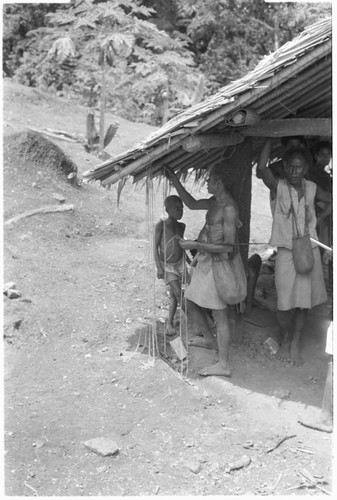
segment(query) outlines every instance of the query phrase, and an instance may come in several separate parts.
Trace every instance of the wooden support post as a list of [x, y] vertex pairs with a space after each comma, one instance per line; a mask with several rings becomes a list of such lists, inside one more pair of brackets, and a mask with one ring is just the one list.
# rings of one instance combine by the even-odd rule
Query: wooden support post
[[[251, 166], [252, 152], [252, 141], [247, 139], [235, 149], [235, 152], [231, 155], [230, 160], [224, 158], [220, 161], [224, 169], [230, 169], [229, 173], [234, 180], [233, 195], [239, 207], [239, 217], [243, 225], [239, 230], [239, 237], [240, 243], [248, 243], [250, 238], [251, 199], [252, 179], [252, 170]], [[247, 270], [248, 256], [249, 245], [241, 245], [240, 250], [245, 267]]]

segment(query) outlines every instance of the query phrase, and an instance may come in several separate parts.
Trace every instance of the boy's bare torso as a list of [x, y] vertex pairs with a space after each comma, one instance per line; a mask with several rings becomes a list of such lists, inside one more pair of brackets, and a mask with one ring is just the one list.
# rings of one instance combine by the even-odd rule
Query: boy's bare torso
[[165, 220], [163, 223], [163, 227], [162, 236], [159, 248], [160, 257], [163, 262], [172, 263], [176, 263], [182, 258], [183, 254], [183, 250], [179, 244], [179, 240], [183, 238], [185, 227], [183, 223], [176, 221]]

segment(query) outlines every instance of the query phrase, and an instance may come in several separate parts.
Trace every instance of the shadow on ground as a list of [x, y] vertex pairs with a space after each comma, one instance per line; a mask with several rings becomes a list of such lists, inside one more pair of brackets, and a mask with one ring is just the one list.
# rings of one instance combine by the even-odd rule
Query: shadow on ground
[[[234, 386], [238, 386], [253, 392], [261, 393], [282, 400], [288, 400], [320, 408], [327, 369], [328, 357], [325, 352], [325, 345], [326, 333], [329, 323], [329, 309], [325, 306], [321, 306], [310, 311], [303, 340], [303, 354], [305, 361], [304, 365], [300, 367], [293, 366], [276, 358], [264, 342], [270, 337], [279, 342], [279, 330], [275, 313], [254, 307], [250, 320], [243, 320], [241, 315], [231, 313], [232, 333], [232, 338], [230, 350], [230, 360], [232, 368], [232, 376], [229, 380]], [[217, 361], [217, 351], [189, 346], [184, 326], [180, 329], [185, 331], [181, 336], [188, 353], [187, 358], [183, 361], [179, 360], [176, 353], [170, 344], [172, 338], [164, 337], [164, 324], [158, 321], [153, 325], [145, 325], [138, 329], [128, 338], [129, 350], [138, 350], [145, 354], [152, 353], [156, 351], [161, 358], [182, 375], [186, 376], [196, 383], [203, 378], [197, 373], [200, 369], [213, 364]]]

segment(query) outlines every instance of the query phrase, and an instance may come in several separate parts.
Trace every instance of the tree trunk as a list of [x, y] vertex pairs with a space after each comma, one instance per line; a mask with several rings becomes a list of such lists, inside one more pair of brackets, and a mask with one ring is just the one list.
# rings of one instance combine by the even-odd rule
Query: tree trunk
[[101, 99], [100, 118], [100, 122], [99, 143], [99, 154], [102, 154], [104, 149], [104, 127], [105, 117], [106, 95], [106, 88], [105, 61], [103, 58], [102, 67], [101, 92]]
[[94, 113], [93, 111], [89, 111], [87, 115], [86, 124], [86, 134], [87, 144], [90, 151], [92, 151], [94, 147], [95, 144], [97, 144], [98, 135], [95, 124], [95, 120]]

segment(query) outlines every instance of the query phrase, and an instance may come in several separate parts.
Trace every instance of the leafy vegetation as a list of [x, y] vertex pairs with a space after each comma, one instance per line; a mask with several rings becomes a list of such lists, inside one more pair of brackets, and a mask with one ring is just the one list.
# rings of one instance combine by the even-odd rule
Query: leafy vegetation
[[306, 26], [331, 15], [331, 4], [267, 3], [263, 0], [157, 0], [73, 0], [68, 4], [5, 4], [3, 8], [3, 72], [23, 84], [33, 86], [79, 98], [90, 107], [101, 106], [104, 112], [105, 103], [112, 112], [129, 119], [159, 125], [182, 109], [215, 92], [221, 87], [245, 74], [256, 65], [259, 60], [299, 33]]

